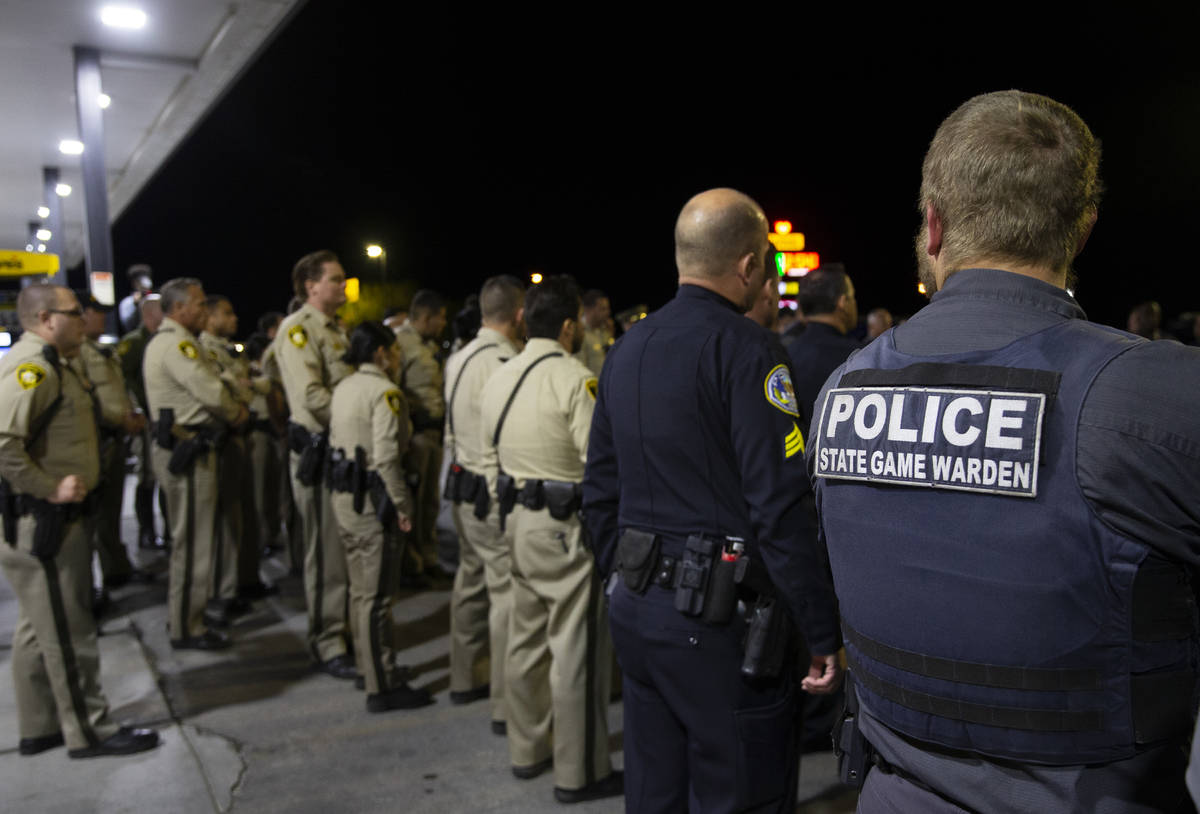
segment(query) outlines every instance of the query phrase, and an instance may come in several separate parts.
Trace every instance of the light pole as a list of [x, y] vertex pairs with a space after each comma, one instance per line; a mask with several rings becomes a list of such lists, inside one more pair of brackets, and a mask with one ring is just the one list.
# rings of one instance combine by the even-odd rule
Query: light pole
[[387, 254], [385, 249], [381, 246], [377, 244], [370, 244], [366, 246], [366, 253], [368, 257], [379, 261], [381, 282], [386, 280], [387, 260]]

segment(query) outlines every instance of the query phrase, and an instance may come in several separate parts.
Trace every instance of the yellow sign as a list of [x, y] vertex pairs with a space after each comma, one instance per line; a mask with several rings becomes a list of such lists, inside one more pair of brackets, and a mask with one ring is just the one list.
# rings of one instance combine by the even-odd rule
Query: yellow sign
[[768, 235], [769, 240], [776, 250], [782, 252], [800, 252], [804, 250], [805, 246], [805, 237], [803, 233], [799, 232], [780, 233], [776, 232]]
[[359, 278], [352, 277], [346, 279], [345, 292], [346, 299], [348, 303], [354, 303], [359, 301], [360, 297], [360, 282]]
[[781, 252], [786, 276], [803, 276], [812, 270], [820, 267], [820, 257], [818, 252]]
[[54, 274], [60, 269], [59, 255], [44, 253], [4, 250], [0, 250], [0, 277], [15, 277], [42, 274]]

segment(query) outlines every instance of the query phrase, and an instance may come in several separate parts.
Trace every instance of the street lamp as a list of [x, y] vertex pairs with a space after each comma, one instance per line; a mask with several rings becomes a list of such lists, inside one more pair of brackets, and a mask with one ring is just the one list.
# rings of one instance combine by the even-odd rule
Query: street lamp
[[368, 244], [365, 250], [368, 257], [379, 261], [380, 269], [380, 276], [381, 280], [386, 279], [387, 257], [386, 250], [381, 246], [377, 244]]

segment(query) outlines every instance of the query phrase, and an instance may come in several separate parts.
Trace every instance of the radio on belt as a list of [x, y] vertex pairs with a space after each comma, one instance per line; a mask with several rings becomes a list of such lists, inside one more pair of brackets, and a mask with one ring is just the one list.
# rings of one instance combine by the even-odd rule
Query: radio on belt
[[815, 444], [815, 475], [821, 478], [868, 481], [1029, 497], [1036, 497], [1040, 445], [1046, 402], [1044, 393], [898, 386], [832, 388], [826, 394]]

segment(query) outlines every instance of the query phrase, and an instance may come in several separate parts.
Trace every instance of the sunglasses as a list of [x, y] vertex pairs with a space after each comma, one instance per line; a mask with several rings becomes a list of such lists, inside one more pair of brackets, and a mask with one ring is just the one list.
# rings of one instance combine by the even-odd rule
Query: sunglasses
[[79, 318], [83, 318], [83, 310], [79, 306], [72, 309], [46, 309], [48, 313], [64, 315]]

